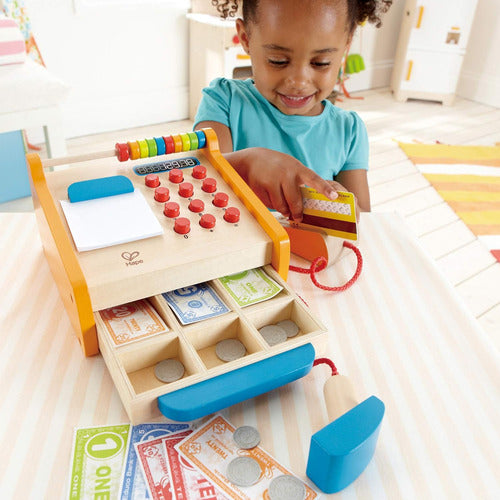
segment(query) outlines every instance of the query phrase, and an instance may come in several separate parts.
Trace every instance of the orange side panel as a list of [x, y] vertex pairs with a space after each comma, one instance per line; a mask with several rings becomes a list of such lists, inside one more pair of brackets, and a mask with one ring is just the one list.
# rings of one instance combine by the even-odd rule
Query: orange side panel
[[58, 287], [61, 298], [86, 356], [96, 355], [99, 351], [96, 328], [86, 281], [66, 231], [63, 225], [51, 194], [48, 188], [41, 161], [37, 154], [27, 154], [27, 160], [35, 212], [44, 251], [52, 273]]
[[225, 159], [220, 152], [217, 136], [211, 127], [203, 129], [206, 136], [207, 143], [204, 150], [205, 154], [226, 182], [240, 199], [266, 232], [273, 242], [273, 248], [271, 264], [284, 280], [287, 279], [290, 260], [290, 242], [287, 233], [281, 225], [235, 170]]
[[308, 230], [290, 227], [289, 226], [284, 228], [289, 235], [291, 247], [291, 252], [311, 262], [319, 256], [325, 257], [328, 262], [329, 254], [325, 241], [325, 236], [321, 233]]

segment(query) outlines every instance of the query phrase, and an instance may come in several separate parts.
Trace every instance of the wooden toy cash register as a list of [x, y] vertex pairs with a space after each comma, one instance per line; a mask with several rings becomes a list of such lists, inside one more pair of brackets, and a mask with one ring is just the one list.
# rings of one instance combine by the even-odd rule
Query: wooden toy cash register
[[[45, 253], [65, 307], [86, 356], [101, 352], [132, 423], [143, 421], [162, 413], [169, 418], [182, 421], [195, 419], [280, 386], [303, 376], [311, 369], [316, 354], [312, 344], [319, 348], [325, 340], [325, 329], [286, 283], [290, 248], [288, 234], [220, 154], [217, 138], [212, 129], [117, 144], [115, 149], [81, 156], [41, 161], [36, 153], [27, 156], [38, 225]], [[115, 345], [106, 329], [99, 311], [146, 298], [153, 305], [167, 326], [169, 331], [126, 345]], [[189, 325], [182, 325], [169, 308], [158, 305], [161, 293], [208, 281], [231, 311], [224, 315]], [[242, 308], [219, 283], [220, 277], [260, 267], [283, 288], [273, 299]], [[289, 319], [299, 327], [299, 334], [279, 344], [271, 345], [258, 333], [261, 327]], [[154, 375], [154, 365], [167, 358], [180, 360], [186, 369], [182, 379], [169, 383], [160, 382]], [[214, 356], [215, 344], [230, 337], [241, 341], [247, 350], [245, 356], [225, 363]], [[51, 166], [76, 164], [70, 168], [46, 171]], [[162, 160], [152, 163], [151, 156], [162, 155]]]

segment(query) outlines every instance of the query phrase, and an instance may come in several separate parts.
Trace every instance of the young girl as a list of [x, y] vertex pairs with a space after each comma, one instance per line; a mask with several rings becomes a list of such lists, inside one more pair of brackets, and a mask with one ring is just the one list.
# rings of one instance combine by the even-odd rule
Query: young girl
[[301, 185], [309, 185], [333, 200], [337, 197], [336, 190], [354, 192], [360, 212], [371, 210], [367, 178], [368, 158], [368, 140], [365, 126], [357, 114], [336, 107], [326, 99], [334, 89], [343, 57], [358, 24], [366, 20], [380, 24], [379, 12], [386, 12], [393, 0], [243, 0], [243, 19], [236, 19], [237, 32], [243, 48], [251, 57], [253, 79], [243, 80], [216, 79], [205, 89], [195, 120], [195, 128], [212, 127], [218, 135], [221, 152], [266, 205], [297, 221], [302, 219]]

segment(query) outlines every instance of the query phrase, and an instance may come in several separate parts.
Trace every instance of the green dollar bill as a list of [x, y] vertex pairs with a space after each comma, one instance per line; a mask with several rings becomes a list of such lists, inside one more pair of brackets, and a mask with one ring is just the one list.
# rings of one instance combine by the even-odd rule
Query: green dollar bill
[[71, 474], [69, 486], [69, 499], [74, 500], [92, 499], [97, 500], [106, 500], [117, 498], [120, 486], [121, 475], [128, 443], [130, 428], [129, 424], [102, 427], [76, 428], [74, 438], [71, 459]]
[[241, 307], [252, 305], [269, 299], [277, 295], [283, 288], [266, 274], [261, 268], [245, 271], [220, 278], [219, 280], [224, 287], [237, 303]]

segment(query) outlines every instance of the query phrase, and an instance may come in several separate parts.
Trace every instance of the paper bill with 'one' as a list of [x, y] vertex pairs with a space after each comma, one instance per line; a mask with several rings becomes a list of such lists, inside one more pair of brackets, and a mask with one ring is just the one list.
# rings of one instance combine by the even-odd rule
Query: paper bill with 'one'
[[77, 428], [74, 435], [72, 453], [71, 472], [69, 488], [69, 499], [74, 500], [105, 498], [117, 498], [120, 486], [120, 482], [130, 430], [130, 424], [101, 427]]

